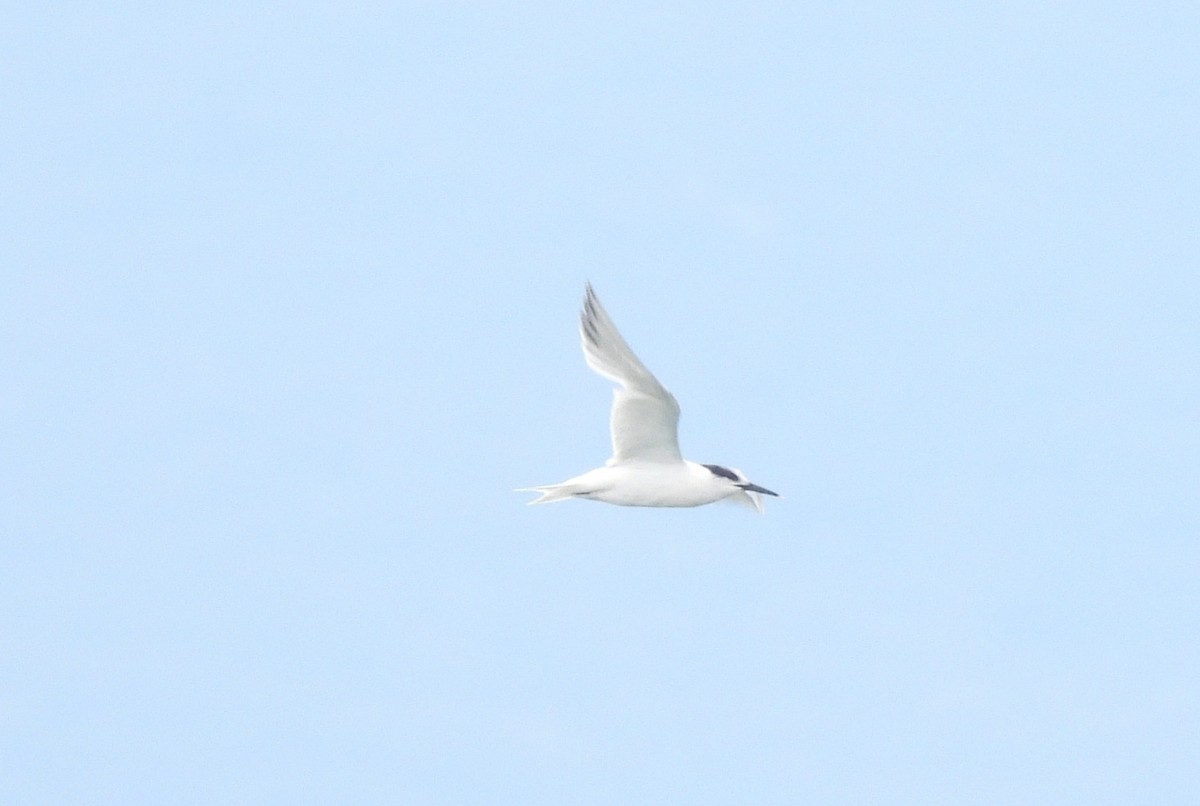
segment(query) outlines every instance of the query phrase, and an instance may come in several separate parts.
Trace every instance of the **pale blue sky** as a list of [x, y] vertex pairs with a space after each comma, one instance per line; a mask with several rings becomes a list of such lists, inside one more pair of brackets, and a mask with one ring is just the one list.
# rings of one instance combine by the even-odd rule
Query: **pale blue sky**
[[[0, 34], [0, 451], [0, 802], [19, 804], [507, 803], [1192, 804], [1200, 801], [1200, 125], [1200, 14], [1193, 3], [832, 3], [194, 4], [119, 2], [12, 5]], [[606, 459], [609, 386], [583, 366], [576, 314], [588, 278], [640, 356], [681, 401], [684, 454], [737, 467], [785, 496], [762, 517], [731, 505], [661, 512], [572, 502], [530, 509], [511, 488], [561, 480]]]

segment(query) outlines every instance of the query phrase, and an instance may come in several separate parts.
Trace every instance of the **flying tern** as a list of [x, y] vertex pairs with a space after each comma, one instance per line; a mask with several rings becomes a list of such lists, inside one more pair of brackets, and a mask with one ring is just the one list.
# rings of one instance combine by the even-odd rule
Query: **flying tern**
[[543, 504], [571, 498], [579, 498], [626, 506], [667, 507], [693, 507], [727, 499], [763, 511], [762, 495], [779, 496], [774, 492], [751, 482], [738, 470], [714, 464], [701, 464], [682, 458], [678, 443], [678, 421], [681, 410], [675, 398], [635, 356], [588, 283], [580, 319], [580, 333], [586, 363], [595, 372], [619, 385], [615, 390], [610, 421], [613, 454], [605, 465], [557, 484], [518, 489], [541, 494], [529, 504]]

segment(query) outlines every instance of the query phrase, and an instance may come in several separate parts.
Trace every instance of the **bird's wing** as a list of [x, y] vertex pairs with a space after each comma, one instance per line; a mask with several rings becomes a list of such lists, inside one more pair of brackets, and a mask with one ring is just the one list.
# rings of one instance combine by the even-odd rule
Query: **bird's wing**
[[615, 390], [610, 422], [613, 452], [609, 465], [629, 461], [672, 462], [681, 461], [677, 432], [680, 409], [674, 397], [639, 360], [619, 333], [589, 284], [586, 291], [580, 326], [583, 350], [588, 367], [622, 387]]

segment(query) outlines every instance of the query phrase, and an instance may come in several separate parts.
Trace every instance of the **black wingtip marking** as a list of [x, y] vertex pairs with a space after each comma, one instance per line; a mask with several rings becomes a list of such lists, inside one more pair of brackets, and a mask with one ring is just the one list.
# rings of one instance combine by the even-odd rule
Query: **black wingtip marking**
[[592, 317], [591, 312], [587, 311], [581, 318], [581, 323], [585, 335], [592, 344], [597, 344], [599, 340], [597, 327], [595, 322]]
[[702, 465], [715, 475], [721, 477], [734, 481], [738, 480], [737, 474], [727, 468], [714, 464], [712, 465], [706, 464]]
[[597, 321], [598, 317], [596, 306], [596, 300], [589, 282], [587, 285], [587, 292], [584, 300], [583, 311], [581, 315], [581, 322], [585, 336], [592, 344], [599, 345], [599, 334]]

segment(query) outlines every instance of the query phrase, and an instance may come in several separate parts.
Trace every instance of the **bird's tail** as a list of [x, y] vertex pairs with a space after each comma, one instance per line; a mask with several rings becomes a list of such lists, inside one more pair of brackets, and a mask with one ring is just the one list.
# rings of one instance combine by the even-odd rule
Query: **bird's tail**
[[565, 484], [548, 485], [525, 488], [519, 488], [514, 491], [519, 492], [535, 492], [540, 494], [540, 497], [528, 502], [528, 505], [544, 504], [567, 499], [572, 497], [575, 493], [573, 485]]

